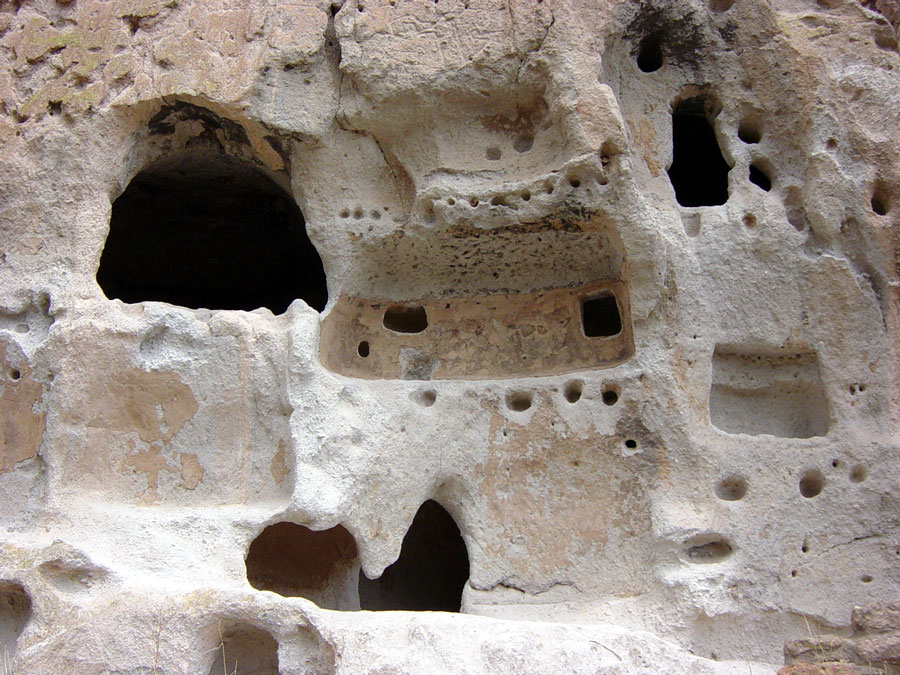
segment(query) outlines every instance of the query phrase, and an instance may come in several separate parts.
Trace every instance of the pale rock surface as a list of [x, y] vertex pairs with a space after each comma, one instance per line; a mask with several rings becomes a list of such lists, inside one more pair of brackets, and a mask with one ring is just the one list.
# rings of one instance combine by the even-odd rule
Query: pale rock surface
[[[900, 89], [896, 2], [838, 0], [345, 0], [37, 0], [0, 3], [0, 633], [6, 672], [35, 673], [692, 673], [775, 672], [787, 638], [850, 634], [851, 607], [897, 596], [900, 588], [900, 480], [898, 476], [898, 256]], [[369, 583], [388, 567], [428, 609], [432, 593], [454, 594], [459, 613], [352, 611], [385, 607], [388, 583]], [[392, 569], [417, 511], [436, 528]]]

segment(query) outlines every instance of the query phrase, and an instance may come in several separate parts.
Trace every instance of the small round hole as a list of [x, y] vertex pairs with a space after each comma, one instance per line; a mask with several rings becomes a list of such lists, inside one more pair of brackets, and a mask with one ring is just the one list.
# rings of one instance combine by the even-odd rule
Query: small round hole
[[660, 37], [657, 33], [646, 37], [640, 42], [636, 61], [639, 69], [643, 72], [648, 73], [657, 71], [663, 66], [663, 58]]
[[754, 122], [747, 120], [740, 123], [738, 131], [738, 138], [743, 142], [747, 144], [756, 144], [760, 142], [761, 138], [761, 132], [758, 127]]
[[506, 394], [506, 404], [509, 409], [516, 412], [522, 412], [527, 410], [532, 406], [533, 396], [531, 392], [523, 391], [511, 391]]
[[808, 544], [804, 543], [801, 547], [801, 552], [805, 554], [809, 552], [809, 548]]
[[342, 209], [339, 214], [341, 218], [348, 218], [350, 215], [350, 211], [346, 209]]
[[744, 214], [743, 221], [744, 226], [748, 229], [752, 229], [756, 227], [758, 222], [756, 217], [753, 213]]
[[456, 203], [454, 198], [452, 197], [448, 197], [447, 200], [446, 199], [448, 205], [452, 206]]
[[841, 465], [841, 461], [837, 459], [834, 459], [831, 464], [833, 468], [839, 468]]
[[564, 393], [565, 399], [570, 403], [575, 403], [580, 400], [583, 390], [583, 382], [577, 380], [573, 380], [565, 384]]
[[576, 177], [570, 177], [568, 180], [571, 187], [576, 188], [580, 187], [581, 183], [580, 179]]
[[715, 488], [715, 493], [718, 498], [727, 501], [738, 501], [745, 497], [747, 490], [747, 484], [745, 478], [738, 476], [729, 476], [718, 483]]
[[367, 358], [370, 353], [370, 346], [368, 341], [361, 341], [358, 346], [357, 351], [358, 355], [363, 358]]
[[470, 204], [472, 207], [476, 207], [480, 204], [478, 198], [474, 197], [470, 199]]
[[524, 153], [531, 150], [534, 142], [534, 137], [527, 134], [519, 136], [515, 141], [513, 146], [515, 151], [519, 153]]
[[834, 152], [838, 146], [838, 142], [834, 138], [830, 138], [826, 140], [825, 148], [830, 152]]
[[363, 218], [364, 214], [364, 210], [360, 207], [356, 207], [353, 212], [353, 217], [358, 220]]
[[371, 217], [375, 220], [380, 220], [382, 216], [381, 212], [377, 210], [373, 210], [371, 213]]
[[531, 198], [531, 193], [526, 190], [521, 193], [521, 197], [523, 201], [529, 201]]
[[887, 214], [889, 210], [889, 206], [885, 197], [878, 193], [874, 193], [871, 199], [871, 209], [878, 215], [883, 216]]
[[15, 368], [11, 368], [9, 372], [9, 376], [11, 380], [15, 381], [20, 379], [21, 377], [21, 371]]
[[601, 396], [603, 403], [608, 406], [613, 406], [618, 402], [619, 396], [618, 391], [614, 388], [610, 387], [603, 390]]
[[873, 581], [873, 577], [870, 575], [864, 575], [860, 577], [860, 581], [863, 583], [870, 583]]
[[637, 447], [637, 442], [633, 439], [626, 439], [624, 442], [624, 446], [629, 449], [636, 449]]
[[415, 392], [410, 396], [414, 401], [423, 407], [430, 407], [434, 405], [436, 401], [437, 395], [436, 391], [432, 389], [428, 389]]
[[493, 146], [486, 149], [485, 155], [488, 160], [495, 161], [500, 160], [502, 156], [502, 151], [497, 147]]
[[856, 483], [860, 483], [866, 480], [867, 474], [865, 467], [861, 465], [855, 465], [851, 470], [849, 478], [851, 482]]
[[797, 570], [791, 570], [790, 575], [792, 577], [796, 577], [797, 575]]
[[817, 496], [822, 492], [825, 482], [823, 474], [817, 470], [812, 470], [806, 472], [802, 477], [799, 483], [799, 488], [801, 495], [805, 498], [812, 498]]

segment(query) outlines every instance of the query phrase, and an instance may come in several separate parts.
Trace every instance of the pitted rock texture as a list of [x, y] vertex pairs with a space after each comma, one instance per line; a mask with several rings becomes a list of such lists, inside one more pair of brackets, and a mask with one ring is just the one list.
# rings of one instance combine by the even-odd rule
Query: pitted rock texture
[[846, 637], [834, 635], [815, 635], [785, 643], [785, 660], [788, 665], [779, 670], [779, 675], [801, 675], [805, 673], [828, 672], [867, 675], [871, 673], [886, 675], [900, 673], [900, 600], [889, 602], [874, 602], [862, 607], [854, 607], [852, 615], [852, 634]]
[[782, 662], [782, 644], [801, 635], [848, 637], [852, 607], [897, 596], [900, 580], [898, 217], [900, 213], [900, 78], [896, 2], [841, 0], [246, 0], [32, 0], [0, 3], [0, 631], [4, 668], [23, 673], [345, 673], [774, 672]]

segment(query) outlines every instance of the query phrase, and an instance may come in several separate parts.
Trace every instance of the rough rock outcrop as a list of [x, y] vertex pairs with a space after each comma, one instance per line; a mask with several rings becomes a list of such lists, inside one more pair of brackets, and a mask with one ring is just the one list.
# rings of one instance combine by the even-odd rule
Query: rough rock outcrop
[[898, 218], [900, 214], [900, 64], [891, 3], [838, 0], [246, 0], [36, 0], [0, 3], [0, 634], [9, 668], [22, 673], [417, 672], [775, 672], [785, 639], [830, 634], [848, 637], [851, 607], [896, 596], [900, 581]]

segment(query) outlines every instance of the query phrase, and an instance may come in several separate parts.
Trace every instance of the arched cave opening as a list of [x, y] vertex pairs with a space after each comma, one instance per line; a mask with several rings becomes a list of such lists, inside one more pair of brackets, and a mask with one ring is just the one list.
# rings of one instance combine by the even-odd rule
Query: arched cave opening
[[30, 620], [32, 611], [31, 597], [20, 583], [12, 581], [0, 581], [0, 647], [3, 651], [3, 657], [11, 663], [15, 655], [18, 638], [22, 633]]
[[219, 637], [220, 641], [215, 650], [216, 655], [208, 675], [221, 675], [225, 672], [229, 675], [279, 675], [278, 643], [268, 631], [248, 623], [240, 622], [222, 628]]
[[327, 302], [326, 280], [321, 259], [306, 234], [304, 217], [295, 201], [283, 188], [253, 165], [220, 153], [189, 153], [151, 165], [137, 175], [113, 204], [109, 231], [97, 273], [97, 282], [108, 298], [131, 303], [154, 300], [192, 308], [253, 310], [264, 306], [279, 315], [298, 297], [320, 312]]
[[248, 582], [256, 589], [271, 591], [287, 597], [304, 597], [327, 609], [346, 610], [356, 609], [355, 569], [357, 558], [357, 547], [354, 537], [341, 525], [317, 532], [291, 522], [280, 522], [267, 527], [251, 542], [245, 561]]
[[465, 543], [455, 522], [448, 512], [434, 500], [428, 500], [421, 506], [404, 538], [399, 559], [385, 570], [379, 579], [371, 580], [361, 570], [359, 576], [359, 596], [361, 610], [390, 610], [458, 612], [461, 607], [462, 592], [469, 577], [469, 560]]
[[728, 200], [728, 173], [731, 168], [723, 157], [710, 120], [706, 98], [697, 96], [680, 101], [674, 108], [672, 113], [673, 161], [668, 173], [678, 204], [688, 207], [722, 205]]

